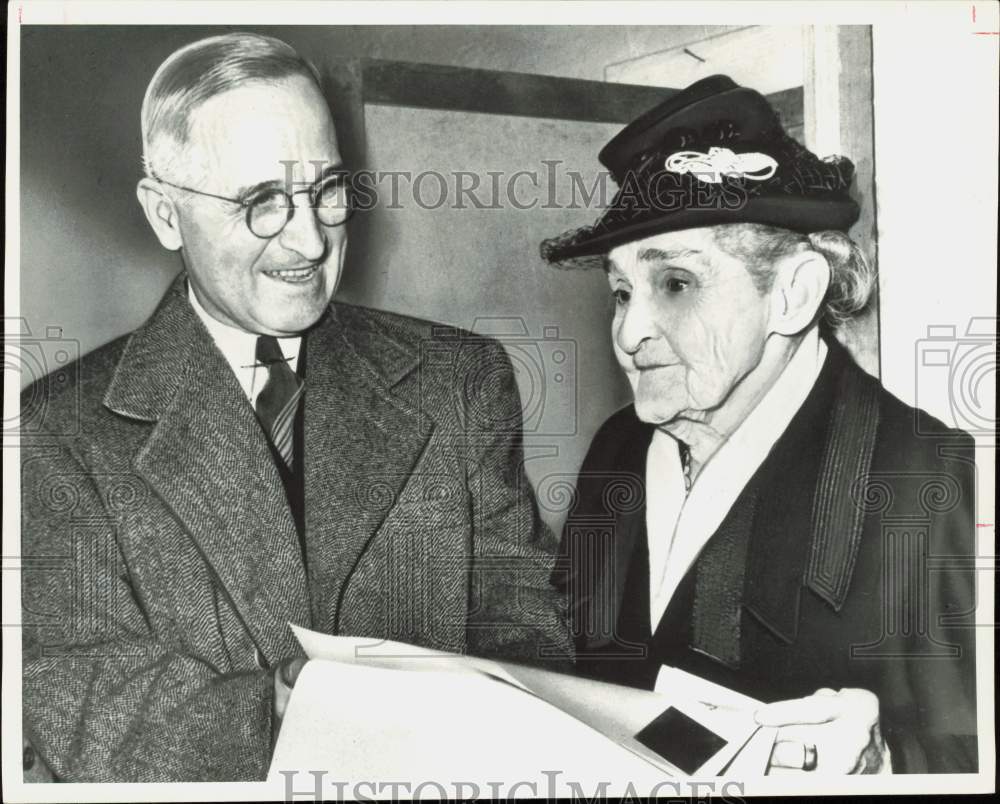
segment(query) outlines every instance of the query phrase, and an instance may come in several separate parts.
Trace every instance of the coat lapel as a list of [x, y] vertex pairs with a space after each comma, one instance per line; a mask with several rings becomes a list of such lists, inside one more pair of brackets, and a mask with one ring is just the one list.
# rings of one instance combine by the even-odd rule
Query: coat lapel
[[849, 589], [863, 525], [856, 484], [869, 473], [878, 426], [877, 382], [858, 369], [842, 345], [827, 337], [828, 357], [814, 388], [751, 482], [760, 494], [748, 552], [747, 583], [742, 601], [749, 612], [787, 644], [798, 636], [800, 594], [806, 587], [838, 612]]
[[280, 478], [263, 433], [238, 382], [188, 302], [183, 275], [178, 278], [149, 322], [130, 339], [105, 399], [106, 406], [124, 416], [156, 422], [150, 436], [135, 458], [135, 467], [182, 525], [212, 568], [265, 658], [271, 664], [296, 651], [288, 622], [309, 623], [309, 608], [304, 569], [297, 534]]
[[416, 369], [421, 356], [381, 330], [370, 326], [362, 310], [333, 304], [325, 317], [308, 335], [304, 430], [306, 447], [305, 513], [309, 579], [316, 626], [336, 633], [341, 600], [347, 581], [361, 555], [401, 493], [433, 430], [432, 418], [392, 392], [393, 387]]

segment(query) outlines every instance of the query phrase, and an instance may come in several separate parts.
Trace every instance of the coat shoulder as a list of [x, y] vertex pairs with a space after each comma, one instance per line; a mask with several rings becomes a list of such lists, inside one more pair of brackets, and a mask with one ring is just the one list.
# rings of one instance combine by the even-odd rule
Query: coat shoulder
[[940, 554], [968, 554], [973, 550], [975, 538], [976, 458], [975, 442], [968, 433], [950, 426], [923, 410], [910, 406], [879, 385], [879, 418], [870, 472], [872, 493], [861, 498], [872, 521], [884, 524], [909, 517], [915, 520], [935, 519], [935, 524], [930, 529], [931, 549]]
[[51, 436], [71, 436], [79, 432], [84, 421], [104, 411], [102, 401], [130, 336], [124, 335], [109, 342], [79, 358], [53, 368], [23, 389], [21, 393], [21, 433], [28, 438], [36, 435]]
[[334, 302], [334, 311], [353, 345], [375, 364], [382, 366], [391, 372], [401, 360], [420, 366], [422, 371], [432, 365], [451, 363], [461, 354], [463, 364], [477, 362], [487, 357], [502, 364], [512, 373], [510, 362], [500, 342], [493, 337], [476, 333], [460, 327], [407, 315], [346, 303]]
[[908, 405], [879, 384], [879, 419], [878, 440], [882, 449], [892, 455], [907, 456], [911, 465], [939, 465], [944, 454], [963, 454], [971, 460], [974, 453], [974, 441], [971, 435], [962, 430], [950, 426], [924, 410]]
[[631, 455], [630, 447], [651, 434], [652, 428], [638, 419], [634, 405], [630, 403], [613, 413], [604, 421], [592, 438], [583, 466], [584, 470], [600, 470], [617, 468], [624, 448]]
[[455, 341], [474, 339], [481, 341], [490, 339], [485, 336], [480, 336], [462, 328], [412, 316], [343, 302], [334, 302], [333, 306], [337, 316], [349, 331], [356, 335], [367, 334], [391, 338], [397, 341], [400, 346], [419, 352], [421, 345], [428, 342]]
[[634, 404], [630, 403], [615, 411], [603, 422], [594, 437], [595, 442], [603, 439], [619, 437], [623, 434], [632, 434], [646, 426], [638, 419]]
[[499, 340], [455, 326], [367, 307], [339, 302], [334, 304], [334, 312], [352, 346], [376, 369], [399, 396], [431, 415], [441, 423], [456, 414], [468, 427], [468, 416], [495, 429], [502, 422], [508, 422], [512, 428], [520, 427], [520, 401], [513, 364]]

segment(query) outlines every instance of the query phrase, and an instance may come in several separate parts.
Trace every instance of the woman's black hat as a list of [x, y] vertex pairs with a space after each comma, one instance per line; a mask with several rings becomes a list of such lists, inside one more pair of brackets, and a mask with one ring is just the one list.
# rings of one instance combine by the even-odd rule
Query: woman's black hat
[[611, 204], [594, 225], [573, 230], [543, 242], [542, 257], [552, 263], [604, 254], [618, 245], [664, 232], [729, 223], [760, 223], [806, 233], [827, 230], [847, 230], [859, 217], [859, 207], [849, 194], [855, 166], [845, 157], [818, 158], [784, 131], [778, 116], [764, 96], [754, 90], [739, 86], [727, 76], [717, 75], [696, 82], [633, 121], [603, 147], [598, 157], [619, 187]]

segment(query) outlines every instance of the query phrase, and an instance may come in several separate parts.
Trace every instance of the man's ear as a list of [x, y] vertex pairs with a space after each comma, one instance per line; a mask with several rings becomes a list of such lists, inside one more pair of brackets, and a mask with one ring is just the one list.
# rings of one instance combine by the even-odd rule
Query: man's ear
[[771, 293], [771, 303], [770, 330], [779, 334], [790, 336], [800, 333], [813, 322], [824, 299], [830, 280], [830, 266], [822, 255], [812, 251], [808, 251], [783, 257], [777, 262]]
[[137, 197], [146, 217], [163, 247], [173, 252], [182, 248], [183, 242], [180, 230], [176, 205], [157, 182], [146, 177], [139, 181], [136, 189]]

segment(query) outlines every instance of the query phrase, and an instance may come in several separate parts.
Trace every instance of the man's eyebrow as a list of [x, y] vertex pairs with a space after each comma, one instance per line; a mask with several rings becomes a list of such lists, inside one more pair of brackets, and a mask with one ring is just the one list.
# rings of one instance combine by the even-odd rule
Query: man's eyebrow
[[[278, 179], [274, 179], [238, 188], [235, 194], [237, 198], [248, 198], [266, 190], [279, 189], [287, 191], [286, 181]], [[327, 164], [314, 181], [309, 184], [295, 182], [298, 191], [315, 186], [323, 181], [331, 175], [345, 171], [342, 162]]]
[[666, 251], [656, 248], [647, 248], [640, 251], [638, 255], [638, 260], [645, 262], [671, 262], [684, 259], [694, 255], [701, 255], [700, 251], [692, 249], [678, 249]]

